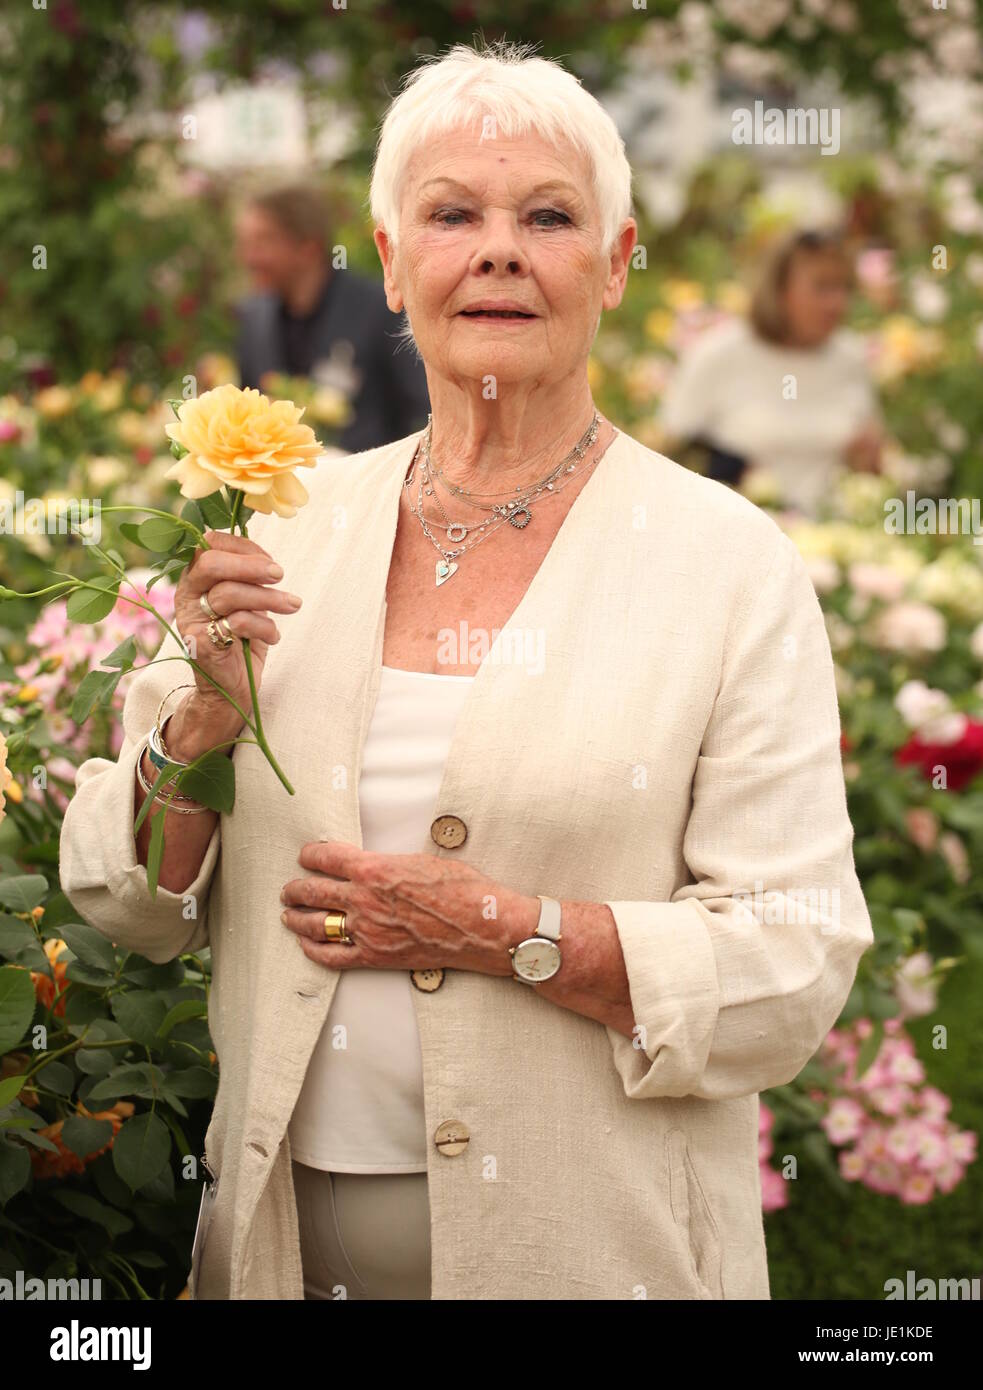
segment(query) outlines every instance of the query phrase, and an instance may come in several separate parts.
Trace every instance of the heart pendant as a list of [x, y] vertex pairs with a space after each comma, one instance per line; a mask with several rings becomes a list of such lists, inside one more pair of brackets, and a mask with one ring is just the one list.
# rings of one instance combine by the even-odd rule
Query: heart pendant
[[522, 529], [531, 522], [532, 517], [531, 513], [526, 507], [518, 507], [509, 513], [507, 519], [510, 524], [518, 529]]
[[436, 586], [438, 587], [449, 578], [457, 571], [458, 567], [456, 562], [449, 562], [445, 560], [440, 560], [436, 562]]

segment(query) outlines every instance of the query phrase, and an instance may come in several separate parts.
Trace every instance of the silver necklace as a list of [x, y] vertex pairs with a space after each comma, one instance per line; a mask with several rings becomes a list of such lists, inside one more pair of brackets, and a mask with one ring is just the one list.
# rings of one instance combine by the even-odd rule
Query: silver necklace
[[[526, 494], [501, 505], [481, 509], [490, 512], [490, 518], [476, 527], [451, 522], [433, 487], [429, 447], [432, 424], [432, 418], [418, 449], [422, 454], [417, 504], [409, 503], [410, 511], [420, 520], [423, 533], [439, 553], [435, 568], [435, 580], [437, 588], [458, 570], [457, 558], [473, 548], [507, 522], [519, 529], [524, 529], [532, 518], [531, 507], [544, 495], [557, 492], [569, 482], [584, 454], [597, 437], [600, 421], [597, 412], [581, 440], [538, 484], [534, 484]], [[434, 496], [444, 518], [447, 538], [453, 542], [465, 542], [473, 531], [477, 537], [473, 541], [448, 548], [442, 546], [432, 532], [423, 511], [423, 499], [425, 495]], [[411, 485], [416, 470], [413, 466], [403, 486]], [[565, 468], [566, 474], [561, 482], [555, 481]], [[478, 496], [463, 489], [459, 489], [464, 496]], [[597, 463], [598, 454], [590, 462]], [[576, 457], [577, 463], [568, 462]], [[445, 483], [455, 491], [454, 485]]]

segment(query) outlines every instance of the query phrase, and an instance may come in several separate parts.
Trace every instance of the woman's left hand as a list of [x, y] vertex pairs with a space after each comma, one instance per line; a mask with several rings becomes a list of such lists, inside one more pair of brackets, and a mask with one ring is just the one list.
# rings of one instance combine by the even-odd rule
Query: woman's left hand
[[[281, 892], [283, 924], [297, 935], [307, 958], [331, 968], [423, 969], [448, 968], [502, 976], [513, 974], [507, 948], [534, 933], [539, 917], [539, 900], [501, 885], [469, 865], [426, 853], [388, 854], [370, 852], [343, 841], [317, 841], [306, 844], [297, 859], [303, 868], [313, 870], [313, 875], [288, 881]], [[354, 940], [353, 946], [324, 940], [324, 916], [331, 909], [347, 913], [345, 930]]]

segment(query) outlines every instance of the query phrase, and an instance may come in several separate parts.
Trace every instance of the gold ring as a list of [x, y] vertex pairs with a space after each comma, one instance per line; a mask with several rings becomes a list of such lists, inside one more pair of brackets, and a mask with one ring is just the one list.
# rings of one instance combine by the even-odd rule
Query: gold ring
[[326, 913], [324, 920], [324, 933], [327, 940], [347, 945], [356, 943], [346, 932], [346, 923], [347, 913], [340, 910], [333, 910]]
[[207, 628], [209, 638], [215, 647], [227, 648], [235, 642], [235, 636], [225, 619], [218, 619], [225, 626], [225, 634], [220, 634], [218, 630], [218, 623], [214, 620], [209, 621]]
[[220, 616], [213, 608], [207, 596], [207, 592], [203, 592], [199, 599], [200, 605], [207, 616], [214, 620], [219, 620]]

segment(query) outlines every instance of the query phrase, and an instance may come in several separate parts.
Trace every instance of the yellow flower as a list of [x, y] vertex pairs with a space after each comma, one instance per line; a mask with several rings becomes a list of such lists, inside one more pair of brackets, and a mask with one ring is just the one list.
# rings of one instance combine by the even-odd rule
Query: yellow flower
[[29, 703], [38, 698], [39, 694], [38, 687], [31, 685], [26, 685], [18, 692], [17, 699], [19, 703]]
[[647, 337], [657, 342], [664, 342], [674, 325], [674, 316], [663, 309], [654, 309], [647, 314], [644, 323], [644, 330]]
[[704, 303], [704, 295], [702, 286], [695, 281], [675, 278], [665, 281], [661, 288], [661, 296], [670, 307], [678, 312], [695, 309]]
[[101, 372], [94, 370], [89, 370], [80, 379], [78, 383], [78, 389], [82, 394], [87, 395], [95, 393], [103, 383], [104, 379]]
[[350, 416], [350, 408], [346, 397], [341, 392], [329, 387], [319, 387], [315, 392], [309, 404], [308, 409], [312, 417], [323, 424], [336, 427], [344, 425]]
[[98, 409], [105, 412], [116, 411], [119, 407], [123, 398], [123, 384], [117, 379], [112, 379], [104, 382], [92, 393], [94, 402]]
[[736, 315], [742, 315], [746, 312], [749, 301], [749, 295], [745, 286], [735, 281], [727, 281], [718, 286], [715, 296], [716, 305], [723, 311]]
[[42, 389], [37, 395], [34, 400], [35, 409], [45, 418], [53, 419], [62, 417], [72, 409], [73, 401], [73, 394], [68, 388], [61, 386], [53, 386]]
[[290, 401], [272, 401], [253, 388], [241, 389], [228, 383], [181, 404], [177, 422], [164, 426], [168, 437], [189, 451], [170, 468], [164, 476], [180, 481], [182, 495], [192, 500], [207, 496], [226, 486], [244, 491], [244, 502], [252, 510], [291, 518], [310, 498], [293, 471], [300, 466], [314, 467], [323, 449], [309, 426], [299, 422], [303, 411]]

